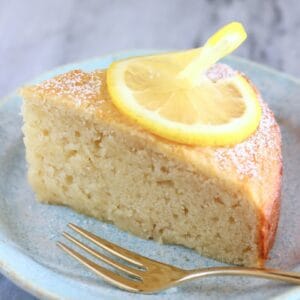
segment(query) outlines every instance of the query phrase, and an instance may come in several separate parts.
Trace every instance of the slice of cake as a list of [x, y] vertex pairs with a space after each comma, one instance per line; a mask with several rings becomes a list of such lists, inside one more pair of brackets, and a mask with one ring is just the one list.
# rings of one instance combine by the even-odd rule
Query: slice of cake
[[[232, 147], [209, 147], [189, 146], [169, 141], [148, 132], [124, 116], [114, 107], [107, 92], [105, 71], [96, 71], [91, 73], [75, 70], [33, 86], [29, 86], [22, 89], [21, 93], [24, 99], [23, 110], [26, 153], [29, 169], [29, 181], [39, 200], [46, 203], [66, 205], [82, 213], [113, 223], [122, 229], [147, 239], [154, 239], [164, 243], [176, 243], [196, 250], [201, 254], [224, 262], [250, 266], [262, 266], [273, 243], [278, 221], [282, 167], [281, 156], [281, 140], [279, 128], [272, 113], [265, 103], [261, 101], [263, 113], [258, 130], [247, 140]], [[208, 72], [216, 80], [232, 73], [228, 67], [216, 65], [213, 72]]]

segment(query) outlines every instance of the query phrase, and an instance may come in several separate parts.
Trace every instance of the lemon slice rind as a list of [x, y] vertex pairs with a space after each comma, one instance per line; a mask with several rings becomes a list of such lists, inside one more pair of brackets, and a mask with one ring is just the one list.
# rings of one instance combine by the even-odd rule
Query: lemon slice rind
[[249, 136], [257, 129], [261, 115], [261, 109], [256, 90], [249, 82], [246, 77], [238, 73], [231, 77], [219, 80], [234, 85], [243, 96], [246, 109], [241, 117], [230, 120], [228, 123], [215, 125], [203, 124], [186, 124], [170, 120], [162, 117], [156, 112], [145, 108], [136, 100], [131, 90], [126, 84], [124, 74], [128, 67], [135, 58], [113, 63], [107, 71], [107, 81], [108, 89], [114, 104], [123, 114], [134, 120], [144, 128], [155, 134], [175, 142], [193, 145], [210, 146], [229, 146], [239, 143], [244, 140]]

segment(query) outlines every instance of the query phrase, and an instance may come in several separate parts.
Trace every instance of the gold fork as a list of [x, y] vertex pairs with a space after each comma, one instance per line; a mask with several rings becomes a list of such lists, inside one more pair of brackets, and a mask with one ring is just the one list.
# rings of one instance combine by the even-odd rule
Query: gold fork
[[300, 284], [300, 273], [292, 272], [288, 272], [272, 269], [247, 268], [243, 267], [221, 267], [203, 268], [191, 270], [185, 270], [160, 262], [145, 257], [120, 247], [89, 232], [73, 224], [68, 224], [69, 227], [98, 246], [106, 250], [106, 251], [127, 262], [127, 264], [122, 263], [108, 257], [96, 251], [83, 243], [68, 233], [64, 232], [64, 237], [101, 261], [122, 272], [118, 273], [109, 270], [97, 264], [64, 244], [60, 242], [57, 243], [64, 251], [76, 259], [108, 282], [120, 288], [131, 292], [154, 293], [180, 284], [189, 280], [210, 276], [230, 275], [233, 276], [250, 276], [283, 281], [294, 284]]

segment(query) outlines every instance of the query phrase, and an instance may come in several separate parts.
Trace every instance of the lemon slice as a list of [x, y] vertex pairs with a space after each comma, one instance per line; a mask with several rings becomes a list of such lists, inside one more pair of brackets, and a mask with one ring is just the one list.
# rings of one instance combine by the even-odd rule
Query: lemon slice
[[107, 86], [113, 102], [120, 111], [152, 133], [173, 141], [191, 145], [214, 146], [229, 146], [240, 142], [247, 138], [257, 129], [261, 116], [261, 108], [255, 91], [247, 79], [238, 73], [215, 81], [210, 79], [206, 74], [206, 70], [218, 60], [237, 48], [246, 37], [246, 33], [240, 23], [231, 23], [223, 28], [210, 38], [202, 48], [187, 51], [142, 57], [137, 57], [112, 63], [107, 72]]

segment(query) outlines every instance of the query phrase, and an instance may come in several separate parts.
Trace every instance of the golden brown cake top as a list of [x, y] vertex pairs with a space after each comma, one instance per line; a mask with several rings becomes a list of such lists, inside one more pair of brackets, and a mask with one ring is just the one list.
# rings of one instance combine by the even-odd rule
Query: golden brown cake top
[[[253, 135], [243, 142], [231, 147], [205, 147], [182, 145], [156, 136], [145, 130], [123, 115], [116, 109], [111, 101], [107, 91], [105, 71], [96, 71], [89, 73], [84, 72], [80, 70], [74, 70], [45, 81], [34, 86], [23, 88], [21, 92], [23, 97], [36, 101], [41, 104], [45, 101], [52, 101], [56, 102], [58, 106], [64, 104], [75, 109], [79, 110], [82, 115], [86, 114], [88, 118], [103, 120], [105, 119], [117, 123], [130, 129], [130, 132], [134, 132], [145, 139], [153, 140], [160, 143], [160, 149], [167, 147], [169, 151], [196, 166], [201, 161], [201, 165], [214, 166], [214, 171], [221, 172], [241, 181], [251, 181], [258, 189], [265, 188], [273, 176], [267, 172], [272, 172], [272, 164], [281, 165], [281, 142], [280, 131], [273, 114], [265, 103], [261, 99], [262, 110], [263, 112], [259, 127]], [[225, 77], [232, 76], [235, 72], [230, 67], [220, 64], [212, 67], [207, 73], [212, 80], [217, 80]]]
[[81, 106], [87, 103], [94, 103], [99, 100], [100, 90], [103, 82], [99, 73], [98, 72], [86, 73], [80, 70], [74, 70], [69, 72], [44, 81], [30, 88], [32, 93], [44, 98], [55, 97], [62, 97], [67, 99], [77, 106]]

